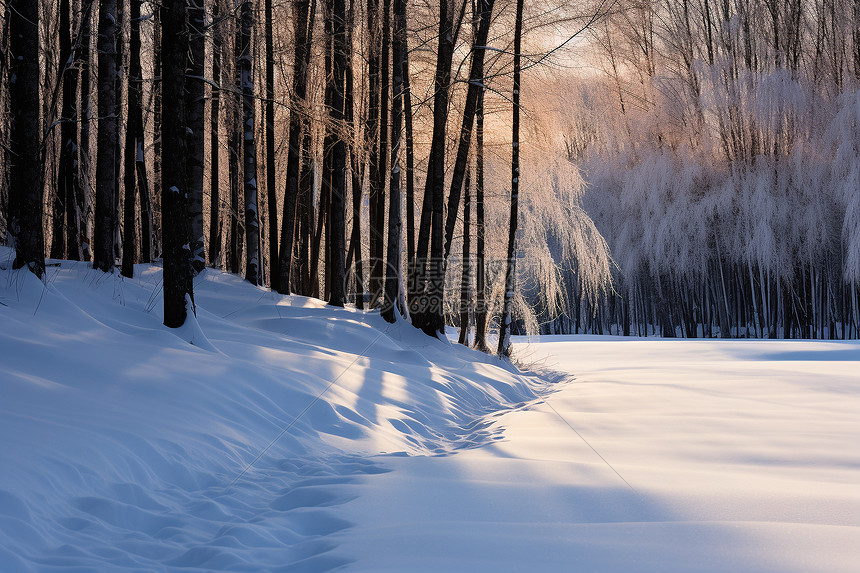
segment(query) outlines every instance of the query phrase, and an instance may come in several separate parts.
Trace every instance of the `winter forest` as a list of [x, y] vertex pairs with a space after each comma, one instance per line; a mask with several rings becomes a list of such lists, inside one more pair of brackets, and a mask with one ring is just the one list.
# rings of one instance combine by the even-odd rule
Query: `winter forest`
[[856, 573], [860, 555], [860, 8], [855, 0], [0, 0], [0, 573], [158, 572], [339, 573]]
[[0, 232], [16, 250], [16, 264], [44, 274], [44, 257], [91, 261], [95, 268], [131, 276], [134, 263], [164, 260], [165, 325], [182, 325], [195, 275], [207, 265], [243, 275], [250, 283], [346, 304], [399, 313], [430, 335], [463, 324], [461, 339], [486, 349], [486, 333], [608, 333], [678, 337], [857, 338], [860, 326], [860, 4], [847, 0], [784, 1], [686, 0], [498, 3], [488, 0], [439, 3], [191, 0], [178, 2], [63, 0], [38, 2], [7, 0], [3, 4]]

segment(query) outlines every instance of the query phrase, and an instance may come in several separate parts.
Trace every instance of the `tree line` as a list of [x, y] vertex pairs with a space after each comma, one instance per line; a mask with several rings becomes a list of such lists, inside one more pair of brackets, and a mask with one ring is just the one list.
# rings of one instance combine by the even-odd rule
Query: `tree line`
[[[193, 279], [209, 265], [242, 274], [253, 285], [266, 285], [279, 292], [321, 297], [333, 305], [377, 308], [390, 323], [400, 315], [432, 337], [444, 333], [446, 321], [462, 325], [461, 341], [488, 351], [486, 333], [491, 322], [499, 326], [499, 354], [507, 354], [515, 309], [519, 168], [519, 126], [524, 2], [499, 6], [495, 0], [453, 0], [410, 6], [407, 0], [297, 0], [278, 5], [269, 0], [6, 0], [3, 4], [0, 152], [0, 221], [15, 252], [14, 266], [45, 276], [45, 257], [91, 261], [93, 268], [132, 277], [135, 263], [163, 261], [164, 324], [177, 328], [194, 309]], [[484, 181], [484, 121], [488, 90], [510, 114], [510, 180], [494, 200], [509, 207], [507, 240], [492, 252], [504, 252], [505, 270], [492, 276], [503, 286], [495, 316], [488, 316], [493, 287], [488, 284]], [[425, 175], [423, 193], [414, 179]], [[475, 323], [473, 341], [466, 334]]]
[[853, 338], [860, 336], [860, 191], [860, 3], [856, 0], [658, 0], [619, 4], [619, 10], [590, 30], [598, 74], [564, 85], [565, 124], [563, 142], [570, 161], [580, 169], [587, 188], [582, 204], [607, 242], [614, 257], [613, 292], [573, 306], [573, 313], [547, 322], [544, 330], [688, 337]]

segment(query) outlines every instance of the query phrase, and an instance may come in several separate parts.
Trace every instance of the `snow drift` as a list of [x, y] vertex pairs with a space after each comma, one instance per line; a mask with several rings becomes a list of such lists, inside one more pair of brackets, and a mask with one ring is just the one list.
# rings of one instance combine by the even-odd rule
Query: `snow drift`
[[369, 455], [442, 454], [483, 444], [498, 438], [487, 416], [535, 399], [538, 381], [505, 369], [493, 358], [423, 336], [404, 322], [389, 326], [375, 314], [331, 308], [317, 300], [283, 296], [253, 286], [232, 275], [207, 269], [194, 280], [197, 317], [175, 331], [161, 325], [160, 267], [139, 265], [132, 280], [91, 270], [86, 263], [52, 262], [44, 284], [27, 271], [11, 271], [11, 250], [0, 250], [0, 437], [0, 571], [162, 570], [325, 571], [346, 563], [327, 536], [350, 525], [329, 510], [347, 500], [334, 486], [386, 470]]

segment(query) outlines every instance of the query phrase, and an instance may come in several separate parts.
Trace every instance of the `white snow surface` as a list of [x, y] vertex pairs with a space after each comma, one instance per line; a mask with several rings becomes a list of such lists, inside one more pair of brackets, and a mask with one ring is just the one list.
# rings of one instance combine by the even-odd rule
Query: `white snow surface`
[[860, 559], [860, 352], [859, 342], [683, 341], [572, 337], [514, 338], [516, 356], [535, 373], [522, 374], [493, 358], [445, 341], [433, 341], [402, 321], [390, 326], [374, 313], [332, 308], [314, 299], [280, 296], [225, 273], [206, 269], [194, 282], [197, 317], [174, 331], [161, 325], [160, 267], [137, 265], [134, 280], [94, 271], [84, 263], [49, 261], [46, 286], [27, 271], [12, 271], [10, 249], [0, 251], [0, 572], [166, 571], [403, 572], [591, 571], [604, 572], [793, 571], [855, 572]]

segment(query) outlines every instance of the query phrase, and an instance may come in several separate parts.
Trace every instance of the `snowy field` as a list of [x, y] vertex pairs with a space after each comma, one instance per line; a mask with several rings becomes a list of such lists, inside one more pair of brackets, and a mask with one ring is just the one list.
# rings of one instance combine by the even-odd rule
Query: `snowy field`
[[160, 268], [139, 266], [134, 280], [105, 275], [76, 262], [49, 267], [47, 288], [27, 272], [11, 272], [7, 248], [0, 257], [0, 572], [167, 571], [413, 572], [584, 571], [611, 572], [857, 572], [860, 550], [860, 342], [681, 341], [570, 337], [518, 341], [516, 356], [536, 374], [519, 374], [491, 358], [446, 342], [431, 341], [405, 324], [387, 325], [378, 317], [300, 297], [283, 297], [210, 269], [194, 280], [199, 320], [176, 333], [161, 326]]

